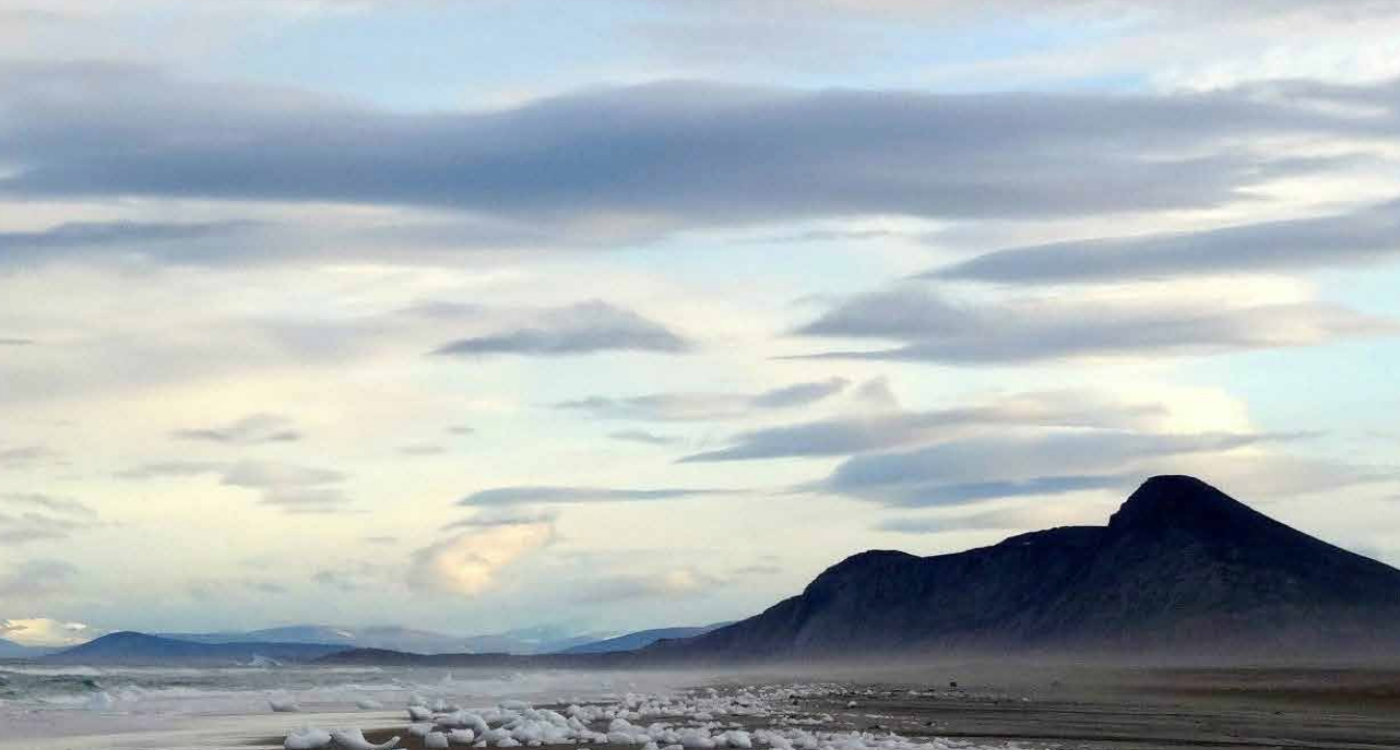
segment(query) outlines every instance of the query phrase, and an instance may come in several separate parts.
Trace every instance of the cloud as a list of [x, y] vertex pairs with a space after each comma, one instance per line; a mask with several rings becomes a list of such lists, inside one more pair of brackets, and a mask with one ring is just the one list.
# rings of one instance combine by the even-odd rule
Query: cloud
[[50, 542], [67, 538], [75, 532], [93, 527], [94, 523], [31, 512], [27, 512], [16, 515], [0, 512], [0, 543], [16, 546], [41, 542]]
[[1296, 157], [1291, 150], [1249, 145], [1280, 136], [1388, 137], [1396, 120], [1389, 88], [1354, 90], [1381, 114], [1340, 111], [1247, 90], [1134, 96], [1108, 93], [932, 94], [908, 91], [806, 90], [676, 82], [597, 90], [537, 99], [512, 108], [476, 113], [398, 113], [286, 89], [199, 82], [147, 67], [90, 63], [11, 64], [0, 69], [0, 107], [11, 113], [0, 130], [0, 159], [12, 167], [0, 191], [26, 199], [133, 196], [240, 201], [349, 203], [457, 209], [547, 227], [564, 236], [599, 227], [638, 227], [641, 232], [831, 216], [900, 215], [940, 218], [1034, 218], [1218, 206], [1273, 178], [1315, 172], [1335, 161]]
[[533, 510], [521, 510], [509, 506], [501, 508], [486, 508], [478, 511], [469, 518], [451, 522], [443, 526], [441, 530], [450, 531], [461, 529], [484, 529], [502, 526], [519, 525], [553, 524], [559, 516], [558, 511], [553, 509]]
[[1098, 507], [1061, 504], [1038, 504], [1030, 506], [1006, 508], [952, 516], [922, 517], [900, 517], [883, 520], [875, 527], [879, 530], [899, 533], [920, 534], [961, 531], [1032, 531], [1070, 525], [1104, 525], [1109, 515]]
[[1114, 282], [1204, 274], [1276, 272], [1325, 267], [1371, 264], [1400, 257], [1400, 201], [1348, 213], [1319, 217], [1248, 224], [1204, 231], [1065, 242], [1004, 249], [926, 273], [924, 277], [1018, 284]]
[[261, 504], [277, 507], [289, 513], [327, 513], [342, 510], [350, 501], [341, 486], [349, 477], [340, 471], [280, 462], [245, 460], [232, 463], [175, 461], [150, 463], [119, 472], [119, 478], [138, 480], [195, 477], [205, 475], [217, 475], [222, 485], [259, 491]]
[[32, 339], [8, 337], [0, 337], [0, 346], [16, 347], [31, 346], [37, 343]]
[[410, 457], [419, 457], [438, 456], [447, 453], [447, 449], [441, 445], [430, 443], [414, 443], [401, 446], [395, 451], [400, 455]]
[[410, 587], [418, 591], [446, 593], [467, 596], [476, 596], [493, 588], [502, 569], [528, 554], [551, 544], [556, 536], [552, 523], [540, 522], [501, 525], [464, 532], [415, 551], [411, 556], [408, 580]]
[[1295, 434], [1175, 434], [1132, 432], [1119, 430], [1074, 430], [1032, 434], [1011, 434], [948, 442], [906, 451], [860, 455], [845, 460], [826, 479], [809, 488], [896, 506], [908, 507], [954, 505], [1001, 498], [1061, 494], [1091, 490], [1129, 487], [1145, 473], [1145, 467], [1171, 466], [1193, 456], [1226, 455], [1241, 449], [1259, 448], [1307, 437]]
[[41, 493], [7, 493], [0, 495], [0, 503], [33, 507], [55, 513], [87, 517], [95, 516], [96, 512], [80, 501], [73, 499], [56, 497]]
[[688, 392], [660, 393], [620, 398], [597, 396], [557, 403], [553, 406], [558, 409], [584, 412], [598, 418], [646, 421], [703, 421], [751, 416], [756, 412], [798, 407], [814, 404], [841, 392], [850, 384], [843, 378], [831, 378], [826, 380], [795, 384], [757, 393]]
[[615, 440], [657, 446], [672, 445], [678, 443], [680, 439], [673, 436], [663, 435], [643, 430], [622, 430], [609, 433], [608, 437]]
[[89, 254], [100, 251], [117, 251], [145, 256], [155, 255], [172, 259], [197, 256], [198, 252], [190, 249], [194, 241], [211, 238], [234, 236], [253, 227], [248, 222], [175, 223], [118, 221], [114, 222], [68, 222], [45, 230], [29, 232], [0, 232], [0, 265], [30, 263], [42, 260], [52, 260], [67, 255]]
[[459, 501], [458, 505], [479, 507], [542, 504], [571, 504], [613, 502], [643, 502], [690, 498], [732, 492], [728, 490], [677, 488], [635, 489], [577, 486], [514, 486], [489, 489], [476, 492]]
[[575, 601], [606, 603], [645, 599], [669, 599], [702, 596], [713, 593], [724, 584], [723, 580], [692, 567], [684, 567], [642, 574], [621, 574], [596, 577], [581, 585], [574, 597]]
[[66, 562], [49, 559], [30, 559], [15, 564], [6, 572], [0, 575], [0, 600], [8, 600], [13, 603], [54, 596], [66, 591], [79, 571], [76, 567]]
[[608, 351], [644, 351], [666, 353], [685, 353], [694, 347], [689, 341], [660, 324], [629, 311], [597, 300], [539, 311], [524, 325], [484, 335], [458, 339], [436, 349], [433, 354], [457, 356], [503, 354], [532, 355], [553, 355], [584, 354]]
[[4, 448], [0, 446], [0, 469], [26, 469], [43, 462], [56, 459], [59, 454], [55, 451], [44, 446], [33, 445]]
[[270, 414], [254, 414], [223, 426], [206, 428], [178, 430], [172, 434], [177, 440], [202, 441], [241, 446], [249, 446], [270, 443], [283, 443], [299, 441], [303, 436], [291, 420], [281, 416]]
[[1313, 302], [1291, 302], [1233, 307], [1144, 301], [1094, 301], [1025, 298], [974, 302], [956, 301], [924, 286], [905, 285], [848, 298], [796, 331], [799, 336], [900, 342], [895, 348], [822, 352], [808, 357], [938, 362], [944, 364], [1020, 363], [1079, 357], [1196, 355], [1237, 351], [1318, 345], [1347, 338], [1400, 333], [1400, 323], [1336, 306]]
[[0, 620], [0, 638], [26, 646], [37, 647], [57, 647], [77, 645], [102, 635], [107, 632], [82, 623], [40, 617]]
[[1123, 402], [1081, 390], [1022, 394], [979, 405], [922, 411], [864, 411], [796, 424], [740, 432], [730, 439], [731, 446], [681, 457], [681, 463], [735, 461], [797, 457], [821, 457], [854, 454], [955, 437], [977, 428], [1020, 426], [1065, 427], [1129, 427], [1145, 425], [1166, 413], [1162, 405]]

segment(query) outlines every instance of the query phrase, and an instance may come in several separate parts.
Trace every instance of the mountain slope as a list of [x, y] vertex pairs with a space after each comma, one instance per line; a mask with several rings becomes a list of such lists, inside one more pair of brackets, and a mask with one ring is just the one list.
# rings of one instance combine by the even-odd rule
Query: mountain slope
[[560, 652], [564, 654], [581, 654], [608, 653], [632, 651], [646, 647], [662, 640], [690, 638], [710, 632], [730, 623], [720, 623], [705, 626], [661, 628], [639, 631], [603, 640], [593, 641], [566, 649]]
[[825, 571], [800, 595], [783, 601], [758, 616], [686, 641], [659, 644], [645, 651], [660, 658], [747, 659], [929, 651], [1084, 650], [1236, 655], [1282, 653], [1303, 647], [1312, 654], [1373, 653], [1400, 644], [1395, 618], [1400, 615], [1400, 571], [1322, 542], [1258, 513], [1197, 479], [1166, 475], [1150, 479], [1129, 498], [1105, 527], [1068, 527], [1021, 535], [993, 546], [955, 554], [921, 558], [899, 552], [875, 551], [855, 555]]
[[69, 649], [42, 657], [42, 663], [98, 665], [112, 664], [143, 665], [177, 664], [195, 666], [227, 666], [248, 663], [256, 656], [291, 662], [306, 662], [346, 648], [340, 645], [257, 642], [227, 643], [203, 643], [173, 639], [127, 631], [110, 634]]

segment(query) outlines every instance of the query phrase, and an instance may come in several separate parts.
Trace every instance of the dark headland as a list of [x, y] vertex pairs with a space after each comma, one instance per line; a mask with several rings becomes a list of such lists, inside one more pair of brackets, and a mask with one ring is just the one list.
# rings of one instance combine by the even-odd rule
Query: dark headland
[[321, 657], [321, 662], [459, 666], [632, 667], [951, 657], [1026, 656], [1223, 663], [1395, 661], [1400, 637], [1400, 570], [1329, 544], [1272, 519], [1191, 476], [1157, 476], [1143, 483], [1103, 526], [1063, 527], [1015, 536], [995, 545], [953, 554], [919, 557], [896, 551], [871, 551], [852, 556], [821, 573], [804, 591], [755, 616], [695, 637], [662, 641], [636, 652], [522, 657], [450, 654], [429, 657], [381, 650], [350, 650]]

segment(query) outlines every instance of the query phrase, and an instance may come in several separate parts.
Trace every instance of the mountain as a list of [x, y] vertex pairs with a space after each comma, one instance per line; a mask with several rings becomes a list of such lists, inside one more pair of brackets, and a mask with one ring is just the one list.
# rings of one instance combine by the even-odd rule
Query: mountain
[[1066, 527], [1019, 535], [990, 547], [924, 558], [893, 551], [871, 551], [852, 556], [822, 573], [802, 593], [748, 619], [695, 638], [658, 644], [641, 652], [657, 660], [735, 660], [919, 653], [1089, 652], [1232, 657], [1287, 655], [1320, 658], [1391, 654], [1400, 642], [1400, 570], [1327, 544], [1265, 516], [1199, 480], [1182, 476], [1159, 476], [1146, 481], [1102, 527]]
[[458, 650], [471, 654], [500, 654], [527, 655], [561, 653], [580, 645], [596, 642], [614, 634], [608, 633], [589, 633], [579, 634], [561, 627], [547, 625], [508, 631], [503, 633], [473, 636], [461, 640], [464, 646]]
[[98, 665], [116, 664], [137, 665], [177, 664], [188, 666], [228, 666], [251, 663], [256, 656], [284, 662], [305, 662], [345, 649], [343, 645], [273, 642], [203, 643], [126, 631], [106, 635], [89, 642], [39, 658], [42, 663]]
[[388, 649], [425, 654], [460, 652], [468, 647], [468, 638], [429, 631], [417, 630], [395, 626], [378, 626], [358, 628], [321, 625], [294, 625], [249, 631], [231, 631], [204, 633], [159, 633], [161, 637], [204, 643], [235, 643], [258, 642], [325, 644], [351, 647]]
[[0, 639], [0, 659], [30, 659], [53, 652], [52, 648], [26, 646], [4, 639]]
[[608, 653], [634, 651], [651, 645], [662, 640], [683, 639], [705, 634], [731, 623], [718, 623], [704, 626], [662, 628], [639, 631], [603, 640], [587, 642], [559, 652], [565, 654], [577, 654]]

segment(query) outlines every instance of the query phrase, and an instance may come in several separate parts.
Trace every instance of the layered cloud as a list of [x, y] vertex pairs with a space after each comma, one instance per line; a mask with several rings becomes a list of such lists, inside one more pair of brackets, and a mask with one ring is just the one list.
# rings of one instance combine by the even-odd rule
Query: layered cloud
[[1005, 249], [929, 272], [925, 277], [1029, 285], [1034, 284], [1114, 282], [1208, 274], [1278, 272], [1371, 264], [1400, 257], [1400, 201], [1356, 211], [1319, 217], [1246, 224], [1205, 231], [1084, 240]]
[[[1110, 430], [1023, 432], [947, 442], [905, 451], [858, 455], [845, 460], [824, 480], [809, 488], [900, 507], [949, 506], [1010, 497], [1059, 495], [1081, 491], [1128, 488], [1147, 475], [1170, 472], [1169, 467], [1214, 462], [1218, 465], [1250, 466], [1259, 475], [1276, 470], [1281, 458], [1258, 450], [1308, 437], [1290, 434], [1169, 433]], [[1370, 475], [1365, 470], [1339, 463], [1326, 466], [1338, 486], [1379, 478], [1394, 479], [1393, 472]], [[1306, 483], [1296, 483], [1293, 491], [1308, 491]]]
[[183, 440], [202, 441], [229, 445], [246, 446], [270, 443], [283, 443], [299, 441], [303, 435], [296, 427], [293, 421], [285, 417], [272, 414], [253, 414], [225, 425], [201, 428], [190, 428], [179, 430], [173, 433], [173, 437]]
[[530, 355], [553, 355], [586, 354], [609, 351], [643, 351], [674, 354], [689, 351], [694, 346], [683, 337], [664, 326], [635, 313], [598, 300], [563, 307], [541, 310], [531, 314], [519, 325], [449, 342], [434, 351], [437, 355], [460, 356], [501, 354]]
[[79, 622], [72, 622], [39, 617], [41, 618], [21, 618], [0, 620], [0, 638], [25, 646], [38, 647], [51, 647], [70, 646], [82, 643], [102, 635], [104, 631]]
[[656, 229], [779, 221], [825, 216], [900, 215], [941, 218], [1050, 217], [1216, 206], [1241, 198], [1246, 189], [1275, 178], [1311, 173], [1336, 161], [1246, 144], [1271, 138], [1344, 137], [1357, 141], [1389, 137], [1395, 128], [1392, 90], [1382, 87], [1353, 90], [1371, 109], [1361, 114], [1248, 91], [1169, 95], [1043, 94], [928, 94], [904, 91], [814, 91], [677, 83], [597, 90], [541, 99], [509, 109], [474, 113], [405, 114], [368, 108], [290, 90], [196, 82], [131, 65], [57, 64], [0, 68], [0, 105], [12, 114], [0, 129], [0, 156], [13, 167], [0, 192], [25, 197], [147, 196], [250, 201], [331, 202], [451, 208], [575, 232], [607, 224]]
[[950, 364], [1020, 363], [1079, 357], [1189, 355], [1317, 345], [1350, 338], [1400, 333], [1400, 323], [1334, 305], [1310, 301], [1202, 305], [1198, 303], [1148, 299], [1079, 301], [1054, 297], [955, 299], [929, 286], [909, 284], [847, 298], [796, 331], [799, 336], [897, 343], [894, 347], [833, 350], [812, 356], [830, 358], [922, 361]]
[[223, 486], [249, 489], [258, 492], [262, 504], [276, 507], [290, 513], [327, 513], [342, 510], [350, 501], [343, 488], [347, 475], [339, 471], [291, 463], [245, 459], [233, 462], [205, 461], [170, 461], [145, 464], [122, 471], [117, 476], [130, 480], [159, 480], [217, 476]]
[[980, 428], [1039, 427], [1073, 427], [1128, 428], [1157, 422], [1166, 412], [1160, 404], [1130, 403], [1081, 390], [1022, 394], [974, 405], [932, 410], [861, 410], [817, 420], [740, 432], [731, 438], [729, 447], [689, 455], [679, 460], [689, 463], [804, 457], [842, 456], [955, 437]]
[[851, 383], [845, 378], [831, 378], [821, 381], [797, 383], [755, 393], [713, 392], [667, 392], [625, 397], [593, 396], [554, 404], [557, 409], [582, 412], [598, 418], [643, 421], [703, 421], [745, 417], [764, 412], [811, 405], [843, 392]]
[[462, 499], [458, 504], [472, 507], [601, 503], [614, 502], [650, 502], [690, 498], [711, 495], [726, 494], [728, 490], [685, 488], [653, 488], [645, 489], [581, 486], [511, 486], [478, 491]]

